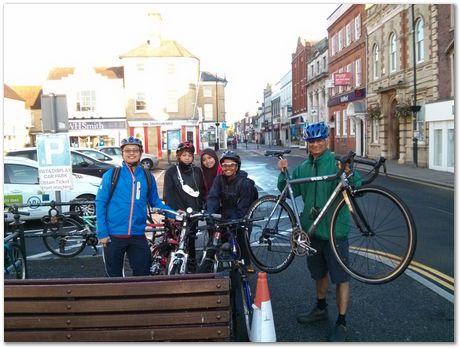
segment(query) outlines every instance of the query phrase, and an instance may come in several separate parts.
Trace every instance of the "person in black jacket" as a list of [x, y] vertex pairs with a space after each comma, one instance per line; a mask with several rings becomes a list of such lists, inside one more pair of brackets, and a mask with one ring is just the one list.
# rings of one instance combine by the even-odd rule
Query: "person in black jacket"
[[[204, 206], [205, 188], [203, 176], [201, 169], [193, 164], [195, 148], [191, 142], [180, 143], [176, 151], [177, 163], [166, 171], [164, 179], [163, 198], [172, 209], [185, 211], [189, 207], [196, 211], [202, 210]], [[196, 266], [195, 235], [192, 233], [188, 243], [189, 247], [188, 270], [194, 273]], [[196, 227], [197, 221], [190, 225], [191, 231]]]
[[[222, 154], [220, 161], [222, 169], [222, 175], [217, 176], [208, 194], [207, 201], [207, 213], [217, 213], [221, 214], [223, 219], [238, 219], [243, 218], [246, 214], [252, 202], [258, 197], [254, 197], [255, 185], [254, 181], [248, 178], [248, 174], [244, 171], [240, 170], [241, 162], [239, 155], [232, 151], [227, 151]], [[244, 238], [244, 231], [238, 229], [237, 234], [237, 241], [241, 251], [241, 256], [247, 266], [247, 272], [255, 272], [250, 263], [249, 253]]]

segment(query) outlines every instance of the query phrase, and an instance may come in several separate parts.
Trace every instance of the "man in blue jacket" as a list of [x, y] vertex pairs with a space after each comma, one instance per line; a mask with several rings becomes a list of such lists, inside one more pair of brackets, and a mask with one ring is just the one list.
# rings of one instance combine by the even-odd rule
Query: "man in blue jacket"
[[134, 137], [129, 137], [121, 141], [121, 146], [123, 161], [116, 185], [111, 195], [113, 169], [106, 172], [103, 176], [96, 198], [97, 234], [100, 243], [104, 248], [104, 254], [107, 274], [111, 277], [122, 276], [122, 272], [125, 252], [127, 254], [134, 276], [149, 275], [151, 254], [145, 235], [145, 231], [147, 216], [148, 203], [153, 207], [173, 210], [163, 203], [159, 197], [155, 180], [153, 176], [150, 192], [148, 198], [148, 181], [140, 162], [143, 150], [142, 141]]

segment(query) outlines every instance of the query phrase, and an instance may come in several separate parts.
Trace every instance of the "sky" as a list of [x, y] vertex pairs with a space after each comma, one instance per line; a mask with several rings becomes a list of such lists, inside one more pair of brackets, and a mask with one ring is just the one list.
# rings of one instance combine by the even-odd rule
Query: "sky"
[[291, 69], [291, 54], [295, 52], [298, 37], [312, 41], [318, 41], [327, 36], [327, 18], [339, 7], [337, 3], [316, 4], [312, 3], [208, 3], [199, 2], [161, 3], [151, 4], [101, 3], [96, 4], [70, 3], [5, 3], [3, 9], [4, 20], [3, 33], [4, 83], [11, 85], [41, 85], [46, 78], [50, 68], [58, 66], [122, 66], [119, 56], [145, 42], [149, 33], [147, 13], [152, 10], [160, 11], [163, 21], [162, 33], [164, 38], [175, 40], [200, 59], [200, 69], [228, 79], [226, 90], [226, 121], [235, 121], [244, 117], [245, 111], [254, 114], [263, 98], [263, 90], [268, 83], [275, 84]]

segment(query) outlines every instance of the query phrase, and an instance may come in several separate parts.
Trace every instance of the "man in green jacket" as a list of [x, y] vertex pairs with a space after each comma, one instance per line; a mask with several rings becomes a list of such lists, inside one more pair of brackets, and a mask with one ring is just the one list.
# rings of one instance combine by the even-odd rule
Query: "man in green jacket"
[[[313, 237], [311, 237], [311, 246], [319, 252], [313, 256], [307, 257], [307, 265], [316, 284], [317, 302], [316, 306], [311, 312], [298, 315], [296, 320], [303, 325], [328, 319], [326, 297], [329, 284], [328, 274], [332, 283], [336, 284], [336, 299], [338, 310], [338, 317], [329, 341], [345, 341], [347, 336], [346, 315], [349, 298], [349, 276], [337, 262], [329, 243], [329, 223], [332, 217], [332, 209], [326, 216], [318, 226]], [[304, 138], [307, 142], [309, 153], [308, 159], [295, 168], [292, 174], [292, 179], [329, 175], [338, 172], [337, 162], [334, 155], [328, 148], [328, 140], [329, 130], [327, 125], [323, 122], [309, 124], [304, 130]], [[300, 218], [303, 231], [307, 231], [337, 185], [337, 181], [321, 182], [298, 184], [292, 186], [295, 197], [302, 195], [304, 203], [304, 208]], [[339, 249], [343, 247], [348, 259], [348, 249], [347, 230], [338, 231], [343, 237], [339, 243]], [[278, 179], [278, 188], [281, 192], [286, 185], [284, 176], [281, 172]], [[282, 172], [289, 166], [286, 158], [278, 162], [278, 167]], [[361, 179], [356, 171], [352, 177], [354, 185], [361, 185]], [[342, 219], [348, 219], [343, 210]], [[347, 165], [346, 172], [350, 170]]]

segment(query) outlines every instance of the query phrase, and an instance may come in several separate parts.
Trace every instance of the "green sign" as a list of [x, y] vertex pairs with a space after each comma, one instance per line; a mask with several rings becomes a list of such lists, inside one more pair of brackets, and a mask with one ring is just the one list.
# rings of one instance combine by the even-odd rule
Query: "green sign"
[[5, 195], [4, 198], [4, 204], [21, 204], [23, 203], [23, 199], [22, 195]]

